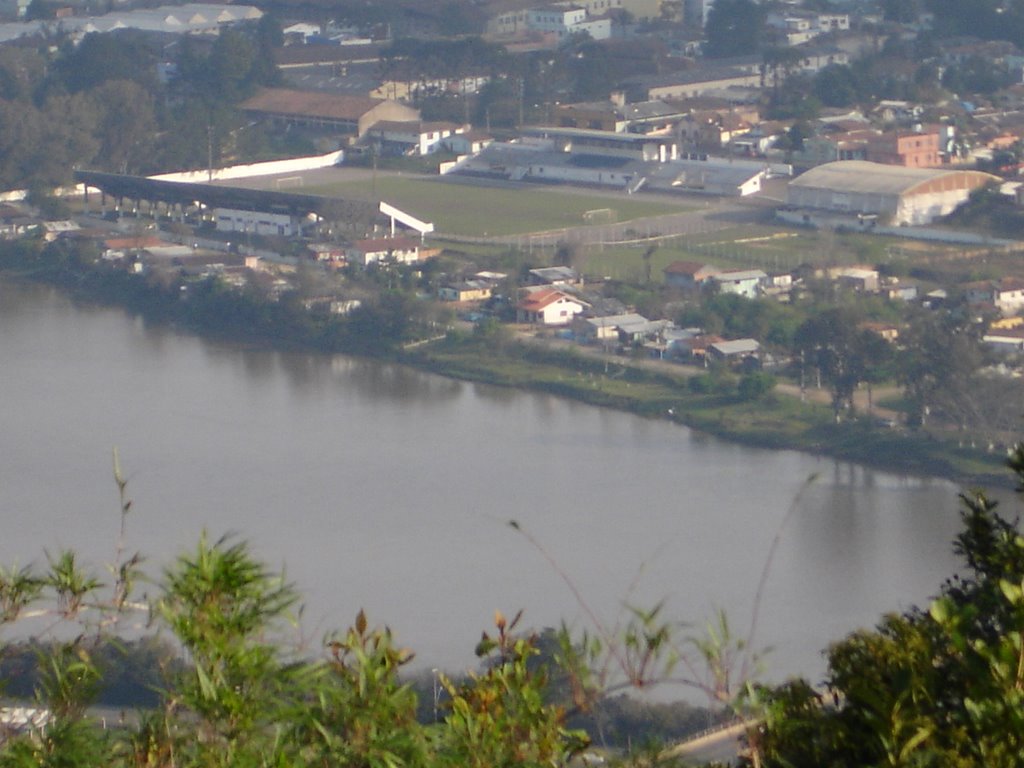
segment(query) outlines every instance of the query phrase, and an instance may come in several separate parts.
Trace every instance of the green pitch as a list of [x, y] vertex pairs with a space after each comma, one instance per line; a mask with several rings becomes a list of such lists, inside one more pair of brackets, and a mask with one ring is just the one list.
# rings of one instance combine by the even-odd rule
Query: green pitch
[[542, 187], [520, 188], [504, 188], [426, 179], [416, 179], [382, 176], [374, 182], [367, 180], [341, 182], [333, 185], [303, 187], [302, 193], [363, 199], [381, 199], [423, 220], [432, 221], [438, 232], [466, 235], [516, 235], [585, 225], [584, 214], [592, 210], [611, 208], [618, 222], [688, 210], [686, 206], [634, 198], [597, 196], [562, 188], [557, 191]]

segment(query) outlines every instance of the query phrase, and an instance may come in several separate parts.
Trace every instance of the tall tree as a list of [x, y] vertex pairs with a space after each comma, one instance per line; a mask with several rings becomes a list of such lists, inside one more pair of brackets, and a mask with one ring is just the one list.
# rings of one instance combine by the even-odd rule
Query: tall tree
[[916, 21], [923, 9], [923, 5], [921, 0], [882, 0], [881, 5], [884, 17], [888, 21], [893, 21], [903, 23]]
[[38, 110], [31, 104], [23, 104], [0, 99], [0, 189], [13, 189], [24, 184], [30, 165], [29, 157], [37, 151], [40, 138], [40, 124], [41, 120]]
[[716, 58], [744, 55], [754, 53], [760, 50], [763, 44], [765, 17], [764, 8], [753, 0], [716, 0], [709, 13], [705, 29], [706, 41], [704, 51], [706, 56]]
[[820, 378], [826, 381], [830, 388], [834, 419], [838, 422], [844, 410], [853, 411], [853, 393], [865, 374], [864, 332], [858, 328], [859, 316], [846, 307], [828, 309], [814, 315], [804, 322], [797, 331], [795, 340], [805, 360], [816, 368]]
[[35, 50], [12, 45], [0, 46], [0, 99], [25, 102], [30, 101], [43, 81], [46, 71], [46, 63], [42, 56]]
[[99, 107], [100, 113], [97, 126], [97, 135], [100, 145], [97, 159], [106, 167], [120, 173], [136, 173], [152, 167], [153, 143], [157, 133], [157, 124], [153, 99], [149, 93], [135, 82], [128, 80], [109, 80], [90, 93]]
[[143, 33], [136, 30], [121, 30], [116, 32], [87, 34], [78, 46], [65, 52], [54, 69], [60, 84], [73, 93], [93, 88], [109, 80], [124, 79], [135, 80], [150, 90], [155, 89], [156, 71], [156, 58]]
[[936, 411], [954, 421], [964, 424], [970, 421], [976, 409], [972, 380], [982, 361], [982, 350], [973, 328], [950, 317], [937, 317], [924, 314], [911, 323], [906, 336], [904, 353], [900, 356], [899, 377], [903, 385], [910, 408], [909, 423], [924, 426], [930, 413]]
[[814, 94], [823, 105], [831, 107], [846, 107], [854, 105], [859, 97], [859, 81], [851, 68], [847, 65], [833, 64], [822, 69], [815, 77], [813, 83]]
[[38, 150], [30, 156], [32, 181], [51, 187], [70, 182], [73, 166], [91, 163], [99, 146], [94, 134], [97, 121], [97, 111], [95, 102], [88, 94], [82, 93], [71, 95], [58, 92], [48, 96], [41, 110], [41, 127]]

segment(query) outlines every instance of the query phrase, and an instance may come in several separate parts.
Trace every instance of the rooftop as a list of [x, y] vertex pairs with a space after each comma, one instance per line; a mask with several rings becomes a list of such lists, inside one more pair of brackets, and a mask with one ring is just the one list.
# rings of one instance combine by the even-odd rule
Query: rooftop
[[767, 278], [766, 273], [758, 269], [753, 270], [738, 270], [719, 273], [712, 276], [712, 279], [719, 282], [727, 282], [751, 280], [762, 280]]
[[391, 250], [409, 250], [418, 248], [418, 242], [408, 238], [397, 237], [395, 238], [380, 238], [359, 240], [354, 243], [355, 248], [361, 251], [369, 253], [380, 252]]
[[698, 262], [682, 260], [678, 260], [673, 262], [664, 268], [663, 272], [668, 274], [695, 275], [702, 270], [717, 271], [714, 267], [702, 262]]
[[910, 168], [856, 160], [830, 162], [813, 168], [790, 182], [791, 187], [814, 189], [818, 188], [827, 189], [839, 188], [851, 193], [882, 194], [902, 194], [912, 191], [916, 186], [945, 177], [967, 174], [996, 179], [988, 174], [966, 170]]
[[538, 311], [561, 299], [577, 300], [568, 294], [556, 289], [544, 289], [546, 290], [535, 291], [528, 294], [519, 302], [518, 307], [528, 311]]
[[269, 113], [301, 115], [315, 117], [346, 120], [358, 120], [362, 115], [385, 101], [366, 97], [344, 95], [287, 89], [272, 88], [266, 89], [239, 105], [244, 110]]

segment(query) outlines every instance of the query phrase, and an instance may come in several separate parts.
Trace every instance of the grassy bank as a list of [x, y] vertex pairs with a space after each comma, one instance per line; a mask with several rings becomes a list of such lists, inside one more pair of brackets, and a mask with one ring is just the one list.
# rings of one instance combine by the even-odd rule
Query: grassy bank
[[800, 450], [895, 472], [949, 478], [968, 486], [1006, 484], [1002, 456], [959, 447], [955, 442], [939, 440], [927, 434], [897, 430], [871, 424], [869, 420], [853, 420], [835, 424], [830, 407], [774, 393], [748, 401], [733, 393], [696, 393], [688, 387], [686, 378], [613, 363], [606, 373], [604, 362], [569, 351], [545, 350], [513, 342], [495, 345], [474, 339], [450, 339], [402, 356], [404, 362], [439, 374], [466, 380], [553, 394], [594, 405], [626, 411], [648, 418], [667, 419], [731, 441], [764, 448]]

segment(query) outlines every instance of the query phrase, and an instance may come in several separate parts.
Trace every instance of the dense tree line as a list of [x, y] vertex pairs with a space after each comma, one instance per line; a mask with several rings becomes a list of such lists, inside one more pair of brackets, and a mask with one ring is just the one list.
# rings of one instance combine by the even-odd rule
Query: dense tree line
[[832, 64], [810, 76], [787, 68], [787, 57], [795, 50], [767, 48], [763, 53], [763, 69], [768, 87], [765, 92], [766, 114], [773, 118], [807, 120], [817, 117], [822, 107], [870, 108], [883, 98], [935, 104], [953, 93], [962, 98], [974, 95], [990, 96], [1012, 84], [1014, 78], [1008, 67], [980, 56], [971, 56], [959, 62], [938, 63], [938, 40], [934, 34], [922, 33], [913, 41], [905, 41], [895, 36], [886, 40], [878, 50], [845, 64]]
[[[989, 430], [1006, 425], [1006, 417], [984, 393], [994, 392], [993, 384], [978, 373], [988, 360], [980, 341], [981, 327], [958, 312], [901, 311], [895, 304], [849, 293], [834, 295], [827, 284], [816, 286], [810, 281], [810, 291], [822, 291], [819, 296], [784, 304], [769, 298], [750, 299], [732, 294], [712, 293], [685, 307], [675, 318], [680, 327], [699, 326], [709, 333], [735, 338], [756, 338], [771, 354], [793, 361], [787, 372], [808, 387], [826, 387], [830, 392], [835, 420], [855, 415], [853, 394], [866, 385], [870, 401], [872, 388], [884, 383], [898, 383], [904, 390], [909, 425], [924, 426], [929, 418], [965, 429]], [[900, 338], [892, 344], [869, 327], [872, 322], [901, 327]], [[718, 390], [714, 379], [706, 379], [697, 386]]]
[[749, 55], [759, 52], [764, 43], [766, 10], [753, 0], [716, 0], [708, 14], [704, 30], [706, 40], [704, 50], [705, 55], [712, 58]]
[[[178, 649], [169, 641], [154, 635], [133, 639], [117, 639], [95, 644], [92, 649], [91, 657], [101, 676], [101, 682], [95, 691], [95, 703], [112, 708], [152, 708], [159, 704], [161, 690], [169, 680], [184, 671], [184, 664]], [[36, 638], [7, 644], [0, 651], [0, 680], [4, 697], [26, 701], [31, 699], [44, 681], [47, 671], [40, 662], [60, 651], [62, 643], [55, 640], [43, 640]]]
[[934, 16], [936, 33], [945, 36], [955, 36], [970, 35], [984, 39], [1005, 40], [1019, 44], [1024, 37], [1024, 5], [1017, 0], [926, 0], [926, 7]]
[[658, 42], [623, 53], [610, 41], [595, 41], [587, 35], [572, 35], [556, 49], [511, 54], [503, 45], [485, 42], [477, 36], [431, 40], [399, 38], [382, 51], [381, 77], [405, 83], [412, 87], [465, 78], [483, 78], [479, 87], [442, 92], [430, 87], [420, 87], [413, 100], [427, 118], [505, 127], [517, 126], [521, 122], [546, 122], [554, 119], [551, 110], [556, 102], [567, 103], [606, 98], [612, 85], [635, 75], [655, 73], [664, 62], [664, 45]]
[[[77, 45], [61, 40], [52, 53], [49, 40], [38, 48], [10, 45], [0, 46], [0, 189], [53, 187], [70, 181], [72, 168], [85, 166], [123, 173], [144, 174], [161, 170], [203, 167], [209, 160], [220, 161], [226, 153], [257, 149], [242, 145], [236, 130], [242, 123], [232, 107], [259, 86], [277, 82], [279, 76], [272, 62], [271, 48], [279, 41], [280, 27], [267, 15], [256, 24], [224, 31], [212, 44], [182, 37], [170, 62], [147, 34], [132, 30], [89, 34]], [[160, 79], [157, 64], [170, 64], [170, 78]], [[244, 140], [253, 143], [252, 131]]]
[[172, 273], [137, 275], [101, 262], [95, 249], [60, 240], [45, 244], [38, 240], [0, 241], [0, 267], [20, 271], [63, 285], [83, 299], [113, 302], [154, 321], [180, 323], [206, 335], [266, 342], [289, 347], [388, 356], [404, 343], [424, 333], [424, 318], [410, 297], [410, 288], [382, 286], [374, 298], [368, 299], [346, 317], [308, 310], [297, 289], [276, 297], [252, 284], [241, 290], [225, 284], [218, 276], [187, 280]]

